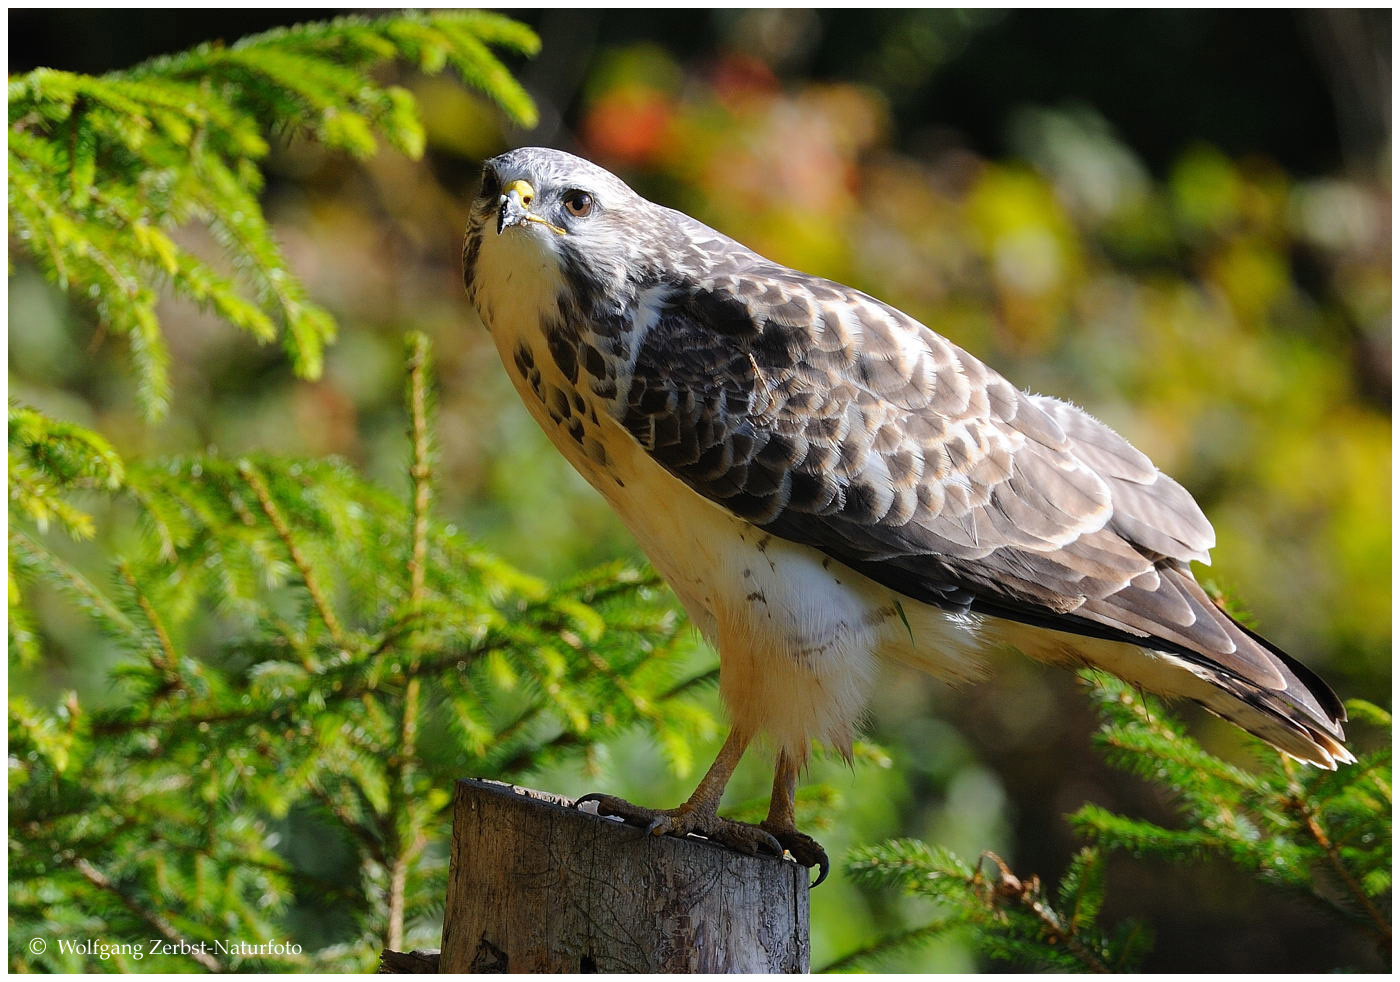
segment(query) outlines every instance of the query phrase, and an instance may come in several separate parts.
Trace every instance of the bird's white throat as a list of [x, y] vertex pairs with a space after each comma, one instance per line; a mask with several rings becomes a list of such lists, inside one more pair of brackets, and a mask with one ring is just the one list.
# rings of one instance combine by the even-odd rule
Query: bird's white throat
[[499, 234], [490, 229], [484, 230], [473, 279], [473, 299], [485, 325], [496, 340], [499, 349], [508, 364], [519, 341], [538, 344], [543, 342], [543, 324], [558, 315], [558, 302], [563, 286], [559, 254], [548, 230], [517, 226]]

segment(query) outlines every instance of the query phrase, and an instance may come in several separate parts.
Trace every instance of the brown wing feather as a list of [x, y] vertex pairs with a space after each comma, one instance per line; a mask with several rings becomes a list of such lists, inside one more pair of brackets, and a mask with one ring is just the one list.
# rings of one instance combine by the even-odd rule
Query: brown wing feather
[[1203, 672], [1220, 674], [1222, 690], [1246, 689], [1272, 713], [1338, 738], [1344, 713], [1332, 690], [1261, 639], [1256, 639], [1211, 603], [1189, 573], [1190, 560], [1206, 560], [1214, 531], [1189, 494], [1119, 435], [1070, 404], [1021, 392], [969, 354], [896, 310], [851, 289], [781, 268], [735, 246], [712, 255], [708, 276], [676, 285], [642, 342], [621, 411], [622, 422], [654, 457], [695, 490], [777, 535], [813, 546], [894, 589], [925, 602], [991, 614], [1051, 629], [1140, 645], [1180, 655]]

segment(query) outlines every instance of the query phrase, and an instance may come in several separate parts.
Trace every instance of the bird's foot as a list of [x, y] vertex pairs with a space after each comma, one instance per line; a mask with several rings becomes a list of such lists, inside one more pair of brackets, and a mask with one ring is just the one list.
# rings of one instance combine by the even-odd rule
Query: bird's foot
[[808, 868], [818, 867], [819, 871], [816, 879], [810, 886], [815, 887], [821, 884], [828, 876], [830, 865], [828, 857], [822, 846], [812, 838], [792, 827], [766, 821], [760, 826], [778, 841], [797, 863]]
[[783, 843], [761, 827], [719, 817], [714, 810], [682, 805], [676, 808], [660, 810], [645, 808], [616, 797], [602, 794], [586, 794], [575, 802], [575, 808], [586, 802], [596, 802], [599, 815], [619, 817], [629, 824], [642, 827], [647, 834], [684, 837], [691, 834], [701, 836], [713, 842], [750, 855], [783, 856]]

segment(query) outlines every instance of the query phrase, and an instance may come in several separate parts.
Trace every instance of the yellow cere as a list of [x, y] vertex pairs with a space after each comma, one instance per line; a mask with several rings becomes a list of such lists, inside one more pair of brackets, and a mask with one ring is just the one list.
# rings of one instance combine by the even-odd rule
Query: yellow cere
[[524, 180], [514, 180], [503, 189], [503, 196], [508, 197], [512, 194], [518, 194], [522, 205], [528, 209], [531, 205], [535, 197], [535, 192], [531, 184]]
[[[530, 183], [522, 179], [510, 182], [503, 190], [503, 196], [508, 197], [513, 194], [518, 195], [521, 205], [528, 211], [536, 196], [535, 191]], [[526, 213], [525, 220], [543, 225], [559, 235], [567, 235], [566, 230], [536, 215]]]

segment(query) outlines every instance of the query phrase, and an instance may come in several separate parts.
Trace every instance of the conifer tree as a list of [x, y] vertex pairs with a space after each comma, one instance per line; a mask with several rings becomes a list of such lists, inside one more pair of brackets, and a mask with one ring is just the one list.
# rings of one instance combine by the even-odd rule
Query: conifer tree
[[1354, 730], [1370, 741], [1380, 729], [1383, 742], [1352, 765], [1331, 772], [1302, 766], [1261, 745], [1258, 768], [1250, 770], [1228, 762], [1204, 749], [1164, 707], [1120, 680], [1087, 671], [1082, 676], [1103, 717], [1095, 741], [1111, 764], [1151, 782], [1176, 802], [1181, 825], [1170, 828], [1087, 803], [1068, 819], [1088, 844], [1073, 858], [1053, 892], [1036, 876], [1018, 876], [1002, 858], [986, 852], [973, 864], [942, 848], [914, 840], [897, 840], [855, 849], [848, 858], [847, 872], [872, 886], [898, 888], [937, 902], [941, 915], [933, 921], [877, 940], [827, 965], [828, 970], [859, 969], [948, 932], [961, 932], [987, 957], [1019, 967], [1057, 972], [1118, 972], [1141, 969], [1152, 948], [1151, 927], [1133, 919], [1109, 927], [1100, 923], [1107, 885], [1104, 862], [1111, 853], [1188, 862], [1217, 857], [1266, 885], [1305, 899], [1341, 927], [1350, 926], [1368, 936], [1386, 962], [1390, 953], [1391, 827], [1390, 715], [1361, 699], [1346, 703]]
[[[379, 949], [434, 944], [445, 883], [445, 813], [453, 779], [470, 773], [510, 778], [642, 725], [677, 759], [716, 724], [691, 694], [710, 685], [712, 672], [674, 654], [690, 645], [673, 604], [652, 573], [618, 564], [548, 585], [485, 553], [432, 514], [434, 434], [430, 345], [414, 334], [406, 354], [404, 489], [376, 488], [337, 461], [207, 455], [125, 461], [100, 434], [16, 404], [9, 407], [11, 669], [32, 669], [44, 659], [46, 639], [25, 600], [33, 583], [49, 583], [123, 649], [114, 704], [90, 708], [71, 693], [53, 706], [10, 700], [10, 967], [23, 970], [372, 969]], [[211, 45], [99, 77], [41, 69], [10, 81], [10, 194], [11, 242], [110, 332], [127, 337], [145, 411], [155, 417], [168, 405], [167, 348], [156, 304], [163, 290], [196, 300], [262, 342], [280, 338], [300, 375], [314, 378], [336, 327], [288, 267], [257, 201], [270, 129], [295, 130], [356, 156], [373, 152], [377, 136], [413, 157], [423, 152], [423, 132], [408, 91], [376, 82], [372, 69], [397, 58], [432, 73], [450, 67], [520, 123], [533, 120], [534, 107], [491, 49], [529, 54], [537, 45], [529, 30], [497, 14], [443, 12], [345, 19], [269, 32], [226, 47]], [[93, 542], [95, 504], [143, 533], [75, 564], [55, 537]], [[174, 230], [191, 222], [206, 227], [223, 249], [232, 277], [178, 245]], [[311, 912], [336, 924], [313, 933], [333, 943], [299, 945], [295, 923]], [[56, 940], [101, 939], [116, 946], [76, 952]], [[267, 950], [228, 946], [252, 938], [279, 942]], [[50, 939], [40, 955], [23, 942]]]
[[[378, 138], [414, 159], [423, 154], [425, 135], [409, 90], [375, 82], [374, 69], [392, 60], [404, 61], [429, 74], [451, 69], [521, 125], [532, 125], [537, 114], [530, 99], [492, 50], [533, 55], [539, 42], [527, 27], [491, 12], [437, 12], [376, 18], [354, 17], [269, 31], [226, 46], [212, 43], [98, 77], [43, 68], [9, 80], [9, 208], [11, 240], [65, 292], [89, 305], [103, 328], [127, 339], [147, 414], [161, 415], [169, 400], [168, 353], [155, 307], [164, 288], [205, 306], [263, 343], [280, 338], [300, 375], [312, 379], [320, 374], [323, 347], [336, 334], [332, 316], [310, 298], [286, 262], [258, 203], [271, 134], [301, 133], [358, 158], [375, 153]], [[232, 278], [175, 241], [170, 232], [187, 224], [205, 227], [222, 249]]]

